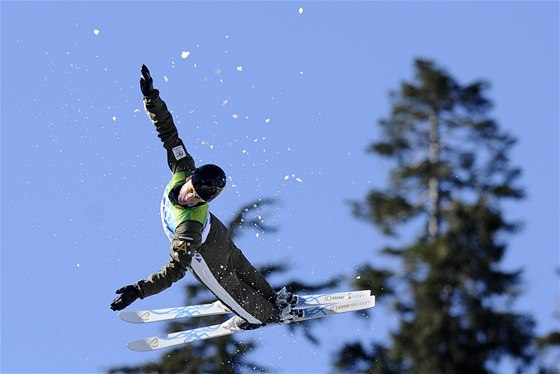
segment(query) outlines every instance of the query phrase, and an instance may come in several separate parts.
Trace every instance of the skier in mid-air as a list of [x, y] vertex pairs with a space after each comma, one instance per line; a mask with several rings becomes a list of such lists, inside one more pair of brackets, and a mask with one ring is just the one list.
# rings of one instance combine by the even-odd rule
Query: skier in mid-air
[[188, 270], [215, 295], [217, 299], [230, 308], [238, 317], [235, 322], [241, 329], [249, 329], [272, 323], [280, 323], [291, 319], [290, 310], [291, 295], [283, 289], [275, 293], [269, 283], [250, 263], [232, 240], [225, 225], [209, 211], [209, 203], [221, 194], [226, 186], [226, 175], [220, 167], [212, 164], [203, 165], [197, 168], [192, 157], [179, 137], [177, 129], [164, 101], [159, 97], [159, 90], [153, 87], [153, 80], [147, 67], [142, 64], [140, 84], [145, 109], [156, 128], [159, 137], [167, 151], [167, 160], [173, 176], [166, 188], [161, 203], [161, 216], [165, 232], [171, 241], [170, 260], [160, 271], [152, 274], [146, 279], [121, 288], [115, 292], [120, 295], [111, 303], [111, 309], [116, 311], [124, 309], [139, 298], [143, 299], [163, 291], [182, 278]]

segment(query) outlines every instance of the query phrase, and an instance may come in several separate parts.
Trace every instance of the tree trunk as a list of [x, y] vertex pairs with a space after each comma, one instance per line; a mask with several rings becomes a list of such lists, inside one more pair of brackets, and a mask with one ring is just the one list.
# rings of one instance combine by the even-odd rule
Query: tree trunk
[[429, 151], [428, 159], [432, 173], [429, 180], [428, 192], [429, 196], [428, 209], [429, 218], [428, 223], [428, 233], [431, 240], [439, 236], [440, 222], [440, 182], [438, 173], [433, 172], [438, 169], [439, 162], [440, 146], [439, 123], [438, 115], [435, 113], [430, 116]]

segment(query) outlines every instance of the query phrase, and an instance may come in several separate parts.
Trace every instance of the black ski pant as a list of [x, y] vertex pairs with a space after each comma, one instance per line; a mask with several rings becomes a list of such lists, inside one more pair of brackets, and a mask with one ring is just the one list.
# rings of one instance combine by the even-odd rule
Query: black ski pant
[[219, 300], [230, 308], [235, 313], [250, 323], [257, 324], [266, 322], [273, 315], [274, 307], [271, 301], [273, 295], [273, 291], [270, 285], [262, 275], [254, 268], [241, 251], [230, 238], [228, 230], [215, 216], [211, 215], [211, 229], [207, 238], [198, 251], [191, 260], [190, 269], [197, 279], [207, 287]]

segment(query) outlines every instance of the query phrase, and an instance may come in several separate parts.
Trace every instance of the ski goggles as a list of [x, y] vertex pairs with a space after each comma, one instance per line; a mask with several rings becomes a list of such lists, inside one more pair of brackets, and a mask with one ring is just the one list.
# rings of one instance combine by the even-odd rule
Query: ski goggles
[[193, 194], [196, 200], [198, 200], [198, 202], [205, 202], [205, 200], [200, 197], [194, 188], [192, 181], [189, 181], [187, 187], [188, 192]]

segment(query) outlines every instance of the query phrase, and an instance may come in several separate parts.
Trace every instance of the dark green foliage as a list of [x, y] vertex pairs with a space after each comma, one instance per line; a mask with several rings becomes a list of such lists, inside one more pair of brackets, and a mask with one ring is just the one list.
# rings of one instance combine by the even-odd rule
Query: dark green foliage
[[352, 343], [346, 345], [339, 353], [339, 357], [336, 365], [341, 368], [352, 368], [347, 372], [358, 373], [393, 374], [398, 374], [402, 373], [402, 369], [401, 365], [398, 361], [391, 359], [390, 354], [386, 347], [380, 344], [372, 343], [369, 350], [365, 348], [362, 344], [356, 343]]
[[263, 232], [272, 233], [277, 231], [276, 227], [269, 226], [264, 223], [264, 220], [257, 215], [256, 217], [251, 217], [249, 213], [253, 213], [260, 210], [262, 208], [274, 204], [276, 200], [270, 199], [260, 199], [256, 201], [241, 207], [235, 217], [230, 222], [228, 227], [230, 231], [230, 236], [233, 238], [238, 237], [241, 233], [243, 229], [254, 228]]
[[392, 274], [390, 271], [381, 269], [376, 269], [366, 264], [363, 268], [359, 269], [358, 273], [361, 274], [359, 278], [354, 280], [354, 284], [356, 289], [363, 290], [371, 290], [373, 295], [383, 295], [388, 296], [393, 294], [392, 290], [388, 283]]
[[410, 222], [423, 227], [410, 244], [392, 248], [384, 248], [381, 253], [400, 260], [400, 269], [377, 269], [367, 263], [359, 273], [356, 287], [374, 289], [380, 303], [387, 302], [399, 319], [399, 324], [388, 342], [373, 342], [368, 350], [361, 342], [346, 344], [335, 363], [338, 369], [349, 372], [400, 373], [488, 373], [505, 357], [513, 358], [519, 370], [527, 367], [534, 357], [533, 335], [534, 323], [531, 318], [512, 312], [511, 305], [520, 291], [520, 271], [503, 271], [500, 266], [507, 248], [507, 235], [514, 233], [520, 226], [505, 219], [500, 206], [502, 199], [521, 199], [524, 193], [516, 184], [521, 170], [510, 166], [508, 152], [515, 143], [513, 138], [500, 130], [498, 125], [487, 115], [493, 104], [484, 96], [489, 84], [481, 81], [463, 86], [431, 61], [416, 60], [414, 82], [402, 82], [399, 92], [391, 93], [392, 107], [390, 117], [379, 121], [383, 136], [367, 150], [394, 162], [387, 188], [370, 191], [365, 201], [353, 203], [354, 213], [360, 218], [368, 220], [387, 234], [397, 236], [399, 228]]
[[[539, 360], [539, 374], [560, 374], [560, 324], [557, 324], [555, 330], [549, 332], [543, 336], [539, 336], [535, 339]], [[555, 318], [560, 322], [560, 309], [557, 309], [554, 314]], [[560, 269], [557, 269], [557, 275], [560, 275]]]
[[542, 337], [537, 337], [536, 342], [539, 358], [539, 374], [560, 374], [560, 330], [555, 330]]
[[560, 331], [554, 331], [542, 338], [537, 339], [537, 343], [539, 348], [541, 348], [547, 346], [560, 346]]

